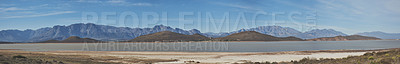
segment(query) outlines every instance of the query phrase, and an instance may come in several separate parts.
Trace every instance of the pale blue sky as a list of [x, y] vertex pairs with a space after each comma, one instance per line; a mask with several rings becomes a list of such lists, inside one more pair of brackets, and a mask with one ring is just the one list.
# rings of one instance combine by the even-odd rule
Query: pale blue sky
[[[0, 30], [16, 29], [20, 30], [31, 29], [36, 29], [46, 27], [51, 27], [55, 25], [68, 25], [76, 23], [86, 23], [90, 21], [82, 21], [82, 13], [92, 12], [96, 13], [101, 18], [102, 13], [108, 13], [106, 12], [116, 13], [116, 15], [108, 16], [107, 20], [114, 19], [116, 21], [123, 12], [133, 12], [137, 14], [141, 22], [142, 27], [150, 27], [154, 25], [149, 25], [150, 21], [145, 21], [141, 18], [144, 12], [153, 12], [161, 16], [162, 12], [166, 12], [168, 17], [167, 23], [162, 22], [157, 24], [159, 24], [186, 29], [198, 29], [203, 32], [228, 32], [243, 28], [252, 28], [258, 26], [265, 26], [276, 25], [294, 28], [301, 31], [306, 31], [310, 29], [334, 29], [348, 34], [352, 34], [361, 32], [378, 31], [393, 33], [400, 33], [400, 4], [400, 0], [217, 0], [219, 1], [211, 0], [0, 0]], [[185, 20], [193, 20], [197, 23], [197, 15], [199, 11], [201, 15], [200, 25], [202, 23], [201, 29], [196, 26], [186, 25], [183, 28], [179, 23], [179, 13], [183, 12], [193, 12], [195, 15], [189, 15], [185, 17]], [[223, 25], [229, 25], [230, 29], [205, 29], [206, 26], [207, 12], [211, 13], [217, 26], [222, 23]], [[93, 23], [117, 26], [136, 27], [137, 24], [131, 18], [127, 18], [125, 25], [115, 25], [113, 21], [109, 22], [89, 22]], [[241, 19], [238, 24], [235, 23], [238, 17], [241, 17], [239, 13], [244, 13], [243, 17], [245, 17], [249, 26], [246, 26]], [[229, 23], [223, 23], [220, 21], [226, 11], [229, 13]], [[253, 19], [257, 12], [264, 12], [268, 15], [258, 15], [254, 24], [252, 24]], [[276, 14], [276, 21], [275, 21], [271, 21], [274, 14]], [[278, 22], [277, 21], [287, 21], [286, 23]], [[165, 18], [161, 18], [160, 21], [166, 20]], [[316, 25], [312, 23], [315, 21]], [[237, 28], [231, 28], [233, 27], [239, 27]]]

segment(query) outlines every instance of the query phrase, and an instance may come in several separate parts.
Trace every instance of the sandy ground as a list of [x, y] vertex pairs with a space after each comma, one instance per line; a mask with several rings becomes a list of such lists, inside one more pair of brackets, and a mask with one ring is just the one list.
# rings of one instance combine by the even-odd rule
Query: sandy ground
[[[263, 62], [267, 61], [274, 62], [288, 61], [295, 60], [299, 60], [306, 57], [313, 58], [341, 58], [349, 56], [361, 55], [365, 53], [366, 52], [354, 52], [350, 53], [315, 53], [303, 55], [291, 54], [284, 54], [270, 55], [258, 54], [252, 55], [248, 55], [240, 53], [232, 54], [218, 54], [200, 55], [202, 54], [196, 55], [182, 55], [178, 56], [164, 55], [151, 55], [153, 56], [146, 55], [141, 57], [152, 58], [161, 58], [166, 59], [170, 58], [177, 59], [180, 61], [170, 62], [159, 62], [162, 63], [184, 63], [184, 61], [192, 61], [210, 63], [239, 63], [248, 61], [257, 62]], [[220, 56], [222, 57], [219, 57]]]
[[[96, 59], [100, 59], [99, 62], [107, 62], [128, 63], [138, 63], [149, 62], [161, 64], [171, 64], [184, 63], [187, 61], [191, 61], [203, 63], [216, 63], [220, 64], [231, 63], [235, 63], [250, 62], [248, 61], [255, 62], [263, 62], [267, 61], [272, 62], [278, 62], [295, 60], [299, 60], [305, 58], [316, 58], [314, 59], [323, 58], [342, 58], [350, 56], [357, 56], [362, 55], [365, 53], [375, 51], [385, 51], [390, 49], [382, 49], [380, 50], [329, 50], [307, 51], [298, 51], [276, 52], [222, 52], [143, 52], [121, 51], [40, 51], [42, 52], [37, 51], [33, 51], [11, 50], [0, 50], [0, 52], [4, 52], [7, 53], [6, 51], [12, 52], [15, 53], [35, 53], [48, 55], [49, 54], [57, 56], [57, 55], [62, 56], [81, 56], [87, 58], [85, 57]], [[16, 51], [21, 51], [19, 52], [14, 52]]]
[[[186, 61], [192, 61], [204, 63], [240, 63], [249, 61], [256, 62], [263, 62], [267, 61], [274, 62], [288, 61], [295, 60], [299, 60], [305, 58], [317, 58], [315, 59], [322, 58], [343, 58], [349, 56], [354, 56], [363, 55], [364, 53], [373, 51], [375, 50], [327, 50], [323, 51], [300, 51], [278, 52], [270, 52], [254, 53], [250, 53], [228, 52], [137, 52], [115, 51], [56, 51], [40, 52], [43, 53], [51, 54], [66, 55], [87, 55], [93, 57], [111, 56], [123, 59], [128, 59], [132, 58], [146, 60], [153, 59], [172, 60], [176, 60], [178, 61], [164, 62], [156, 62], [162, 64], [169, 63], [173, 64], [178, 63], [183, 63]], [[124, 62], [124, 60], [113, 60], [113, 62], [117, 62], [130, 63], [128, 62]]]

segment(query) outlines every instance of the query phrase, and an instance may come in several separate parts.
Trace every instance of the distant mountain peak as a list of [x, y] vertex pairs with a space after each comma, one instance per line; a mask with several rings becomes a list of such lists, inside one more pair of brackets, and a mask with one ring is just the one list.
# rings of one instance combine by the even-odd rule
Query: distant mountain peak
[[157, 26], [166, 26], [162, 24], [158, 24], [160, 25], [154, 25]]
[[197, 29], [185, 30], [178, 28], [173, 28], [169, 26], [161, 25], [155, 25], [154, 27], [150, 28], [139, 28], [121, 27], [117, 27], [105, 25], [99, 25], [92, 23], [75, 23], [77, 24], [73, 24], [66, 26], [57, 25], [57, 26], [41, 28], [36, 30], [27, 30], [23, 31], [17, 30], [4, 30], [0, 31], [0, 41], [13, 42], [33, 42], [44, 41], [52, 39], [61, 40], [67, 39], [70, 36], [77, 36], [87, 38], [92, 38], [98, 40], [108, 41], [119, 40], [119, 41], [124, 40], [129, 40], [138, 37], [138, 36], [150, 34], [165, 31], [169, 31], [182, 34], [189, 35], [199, 34], [202, 35], [209, 37], [217, 38], [218, 37], [223, 37], [236, 33], [248, 31], [253, 31], [258, 32], [262, 34], [270, 35], [278, 37], [285, 37], [294, 36], [299, 38], [306, 39], [322, 37], [328, 37], [341, 35], [345, 36], [346, 34], [343, 33], [332, 29], [317, 29], [305, 32], [301, 32], [292, 28], [288, 27], [276, 26], [261, 26], [253, 28], [245, 29], [238, 29], [240, 30], [224, 33], [202, 33], [198, 30]]
[[152, 28], [170, 28], [172, 27], [162, 25], [161, 23], [160, 25], [156, 25]]
[[200, 31], [196, 29], [190, 29], [192, 30], [188, 30], [191, 31]]
[[74, 23], [76, 24], [66, 25], [68, 26], [62, 25], [57, 25], [52, 27], [48, 27], [42, 28], [35, 30], [22, 31], [18, 30], [4, 30], [0, 31], [0, 41], [13, 42], [36, 42], [49, 40], [53, 39], [57, 40], [61, 40], [68, 39], [69, 36], [77, 36], [87, 38], [92, 38], [98, 40], [109, 41], [120, 40], [118, 41], [125, 40], [129, 40], [142, 35], [150, 34], [163, 31], [170, 31], [187, 35], [190, 35], [198, 33], [200, 34], [201, 32], [197, 30], [193, 29], [194, 30], [185, 30], [177, 28], [172, 28], [168, 26], [160, 25], [156, 25], [152, 28], [139, 28], [121, 27], [117, 27], [105, 25], [99, 25], [92, 23]]
[[55, 26], [52, 27], [55, 28], [66, 27], [63, 25], [57, 25]]
[[216, 40], [229, 41], [289, 41], [289, 40], [291, 41], [296, 40], [298, 41], [303, 40], [295, 37], [284, 38], [276, 37], [270, 35], [264, 34], [254, 31], [245, 31], [243, 32], [236, 33], [226, 36], [227, 37], [216, 38]]
[[331, 29], [312, 29], [314, 30], [307, 31], [302, 34], [296, 36], [304, 39], [310, 39], [324, 37], [328, 37], [343, 36], [347, 36], [347, 34], [343, 33], [342, 32]]
[[192, 35], [199, 35], [204, 36], [198, 33]]
[[375, 37], [383, 39], [400, 39], [400, 33], [387, 33], [379, 31], [371, 31], [373, 32], [369, 32], [357, 33], [356, 35], [368, 36]]

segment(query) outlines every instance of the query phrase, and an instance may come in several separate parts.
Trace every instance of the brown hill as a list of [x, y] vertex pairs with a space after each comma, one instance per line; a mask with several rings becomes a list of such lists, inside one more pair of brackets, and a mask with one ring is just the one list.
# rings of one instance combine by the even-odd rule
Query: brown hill
[[288, 36], [290, 37], [285, 37], [281, 38], [281, 41], [305, 41], [303, 39], [292, 36]]
[[182, 34], [169, 31], [162, 31], [164, 32], [159, 32], [151, 34], [145, 35], [140, 36], [135, 38], [131, 40], [128, 41], [135, 42], [153, 42], [157, 41], [164, 42], [179, 41], [199, 41], [210, 40], [210, 38], [204, 36], [199, 34], [190, 35], [186, 35]]
[[280, 38], [282, 37], [276, 37], [269, 35], [264, 34], [254, 31], [244, 31], [246, 32], [242, 32], [229, 35], [225, 37], [217, 38], [213, 39], [215, 40], [222, 41], [301, 41], [302, 39], [294, 37], [286, 37]]
[[355, 40], [382, 40], [380, 38], [372, 37], [363, 36], [359, 35], [353, 35], [349, 36], [342, 36], [330, 37], [326, 37], [311, 39], [306, 40], [308, 41], [340, 41]]
[[40, 42], [41, 43], [98, 43], [103, 42], [98, 40], [87, 38], [81, 38], [77, 36], [72, 36], [70, 37], [69, 37], [66, 39], [60, 41], [56, 40], [51, 40]]

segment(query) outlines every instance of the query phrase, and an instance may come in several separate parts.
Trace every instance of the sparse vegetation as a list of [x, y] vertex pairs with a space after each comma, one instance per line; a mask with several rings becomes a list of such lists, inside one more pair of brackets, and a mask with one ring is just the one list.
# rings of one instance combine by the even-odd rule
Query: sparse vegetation
[[374, 57], [373, 56], [369, 56], [368, 59], [370, 60], [374, 60]]
[[[364, 55], [360, 56], [351, 56], [344, 58], [337, 59], [327, 58], [314, 59], [312, 58], [304, 58], [298, 61], [282, 62], [273, 62], [272, 64], [274, 63], [283, 64], [400, 64], [400, 49], [393, 49], [393, 50], [382, 52], [377, 52], [365, 53]], [[259, 64], [271, 64], [270, 62], [262, 62]], [[254, 64], [257, 62], [251, 62], [249, 63], [245, 63], [248, 64]]]
[[391, 54], [385, 54], [385, 56], [389, 56]]
[[78, 56], [74, 56], [58, 55], [48, 55], [35, 53], [31, 53], [15, 52], [9, 52], [0, 50], [0, 64], [122, 64], [120, 63], [103, 62], [99, 62], [92, 60], [88, 60], [87, 58], [83, 58]]
[[13, 56], [13, 58], [25, 58], [27, 57], [20, 55], [16, 55], [18, 56]]

